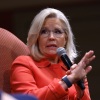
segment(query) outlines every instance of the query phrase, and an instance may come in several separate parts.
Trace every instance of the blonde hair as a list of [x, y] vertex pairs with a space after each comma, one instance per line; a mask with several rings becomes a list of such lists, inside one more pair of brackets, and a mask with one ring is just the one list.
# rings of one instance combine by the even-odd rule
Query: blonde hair
[[72, 61], [77, 57], [77, 53], [76, 48], [74, 42], [74, 37], [72, 32], [71, 29], [70, 25], [68, 20], [62, 12], [56, 9], [52, 8], [47, 8], [45, 9], [44, 9], [37, 14], [33, 20], [29, 31], [27, 40], [27, 44], [30, 50], [31, 54], [34, 58], [34, 59], [38, 61], [42, 59], [43, 57], [44, 59], [44, 57], [39, 50], [38, 43], [38, 41], [39, 33], [41, 29], [46, 18], [51, 17], [57, 18], [63, 22], [61, 23], [65, 24], [63, 25], [68, 38], [67, 44], [66, 44], [65, 48], [69, 57], [71, 60]]

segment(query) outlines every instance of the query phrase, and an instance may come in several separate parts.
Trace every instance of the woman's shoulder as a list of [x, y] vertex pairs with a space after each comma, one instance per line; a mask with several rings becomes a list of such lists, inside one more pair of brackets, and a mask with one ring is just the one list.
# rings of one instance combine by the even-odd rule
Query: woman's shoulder
[[21, 59], [19, 60], [23, 59], [22, 60], [28, 59], [32, 59], [33, 58], [29, 55], [21, 55], [17, 57], [16, 58], [15, 60]]
[[32, 57], [31, 56], [21, 55], [22, 56], [18, 56], [12, 63], [11, 69], [12, 71], [15, 70], [26, 70], [26, 67], [29, 71], [29, 69], [32, 70], [34, 69], [32, 68], [36, 68], [36, 65]]
[[21, 55], [17, 57], [16, 57], [14, 61], [13, 60], [13, 64], [16, 63], [23, 63], [31, 61], [33, 62], [34, 60], [31, 56], [27, 55]]
[[22, 68], [26, 67], [30, 69], [30, 67], [31, 69], [33, 65], [35, 68], [36, 65], [34, 59], [30, 56], [26, 55], [28, 56], [24, 55], [20, 55], [22, 56], [18, 56], [12, 63], [12, 69], [16, 68], [16, 66], [25, 66]]

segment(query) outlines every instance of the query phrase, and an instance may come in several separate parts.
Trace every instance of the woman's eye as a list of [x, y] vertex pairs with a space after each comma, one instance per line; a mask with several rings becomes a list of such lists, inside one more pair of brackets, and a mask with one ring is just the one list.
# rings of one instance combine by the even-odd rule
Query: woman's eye
[[62, 31], [60, 30], [55, 30], [54, 33], [58, 34], [62, 34]]
[[42, 29], [40, 33], [42, 34], [46, 34], [47, 32], [47, 30], [43, 29], [43, 31]]

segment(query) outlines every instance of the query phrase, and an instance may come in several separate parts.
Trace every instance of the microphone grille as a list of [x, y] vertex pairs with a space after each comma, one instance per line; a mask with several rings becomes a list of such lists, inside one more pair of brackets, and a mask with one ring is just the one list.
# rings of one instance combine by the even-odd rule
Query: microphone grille
[[63, 56], [61, 55], [66, 54], [66, 52], [65, 48], [61, 47], [60, 46], [57, 50], [58, 57], [59, 56]]

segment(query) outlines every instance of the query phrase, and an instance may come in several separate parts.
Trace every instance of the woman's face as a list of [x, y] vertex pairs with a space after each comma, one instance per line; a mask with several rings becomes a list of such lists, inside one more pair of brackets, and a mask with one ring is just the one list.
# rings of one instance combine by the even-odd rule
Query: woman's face
[[55, 57], [56, 55], [56, 51], [58, 47], [64, 47], [67, 41], [67, 35], [66, 37], [65, 33], [63, 29], [63, 25], [61, 21], [59, 19], [55, 18], [47, 18], [44, 23], [42, 29], [41, 28], [39, 39], [38, 38], [39, 48], [40, 52], [47, 57]]

